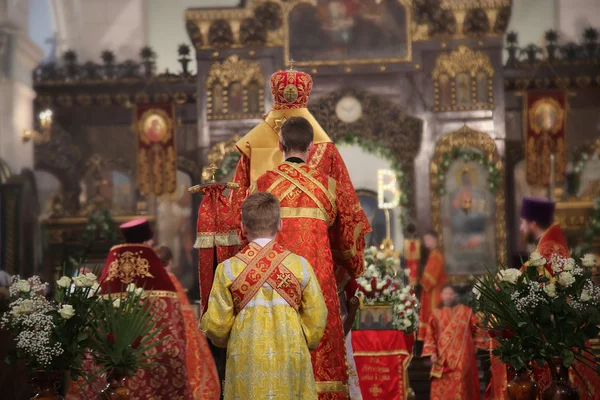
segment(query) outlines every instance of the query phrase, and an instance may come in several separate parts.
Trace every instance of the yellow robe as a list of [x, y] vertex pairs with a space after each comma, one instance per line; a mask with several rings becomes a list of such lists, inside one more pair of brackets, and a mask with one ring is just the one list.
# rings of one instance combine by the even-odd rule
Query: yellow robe
[[300, 306], [297, 312], [277, 291], [265, 282], [251, 300], [237, 313], [231, 288], [234, 281], [249, 265], [241, 259], [252, 260], [261, 248], [257, 243], [250, 243], [238, 256], [228, 259], [217, 267], [206, 313], [202, 317], [202, 328], [215, 345], [227, 348], [226, 375], [224, 393], [224, 400], [243, 399], [311, 399], [318, 399], [309, 350], [317, 347], [324, 333], [327, 316], [327, 310], [321, 290], [312, 268], [306, 260], [290, 252], [281, 262], [297, 279], [301, 286], [302, 296]]

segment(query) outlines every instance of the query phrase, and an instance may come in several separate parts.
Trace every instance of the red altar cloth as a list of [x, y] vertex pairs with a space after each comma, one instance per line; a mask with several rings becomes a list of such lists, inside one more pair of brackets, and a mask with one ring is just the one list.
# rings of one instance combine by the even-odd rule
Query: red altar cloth
[[414, 334], [406, 334], [402, 331], [392, 330], [357, 330], [352, 332], [352, 343], [361, 392], [364, 400], [407, 400], [409, 384], [407, 370], [409, 364], [412, 358], [412, 350], [414, 342]]

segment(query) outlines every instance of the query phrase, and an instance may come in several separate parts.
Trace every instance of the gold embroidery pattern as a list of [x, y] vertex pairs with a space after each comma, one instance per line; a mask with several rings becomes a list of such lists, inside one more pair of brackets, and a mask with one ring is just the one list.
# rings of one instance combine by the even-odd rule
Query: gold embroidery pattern
[[349, 390], [348, 385], [343, 383], [340, 381], [316, 381], [317, 393], [338, 393], [340, 392], [347, 396], [349, 395]]
[[320, 209], [316, 208], [300, 208], [286, 207], [282, 207], [280, 211], [281, 213], [281, 218], [309, 218], [318, 219], [324, 221], [329, 225], [331, 225], [333, 221], [330, 220]]
[[144, 277], [154, 278], [149, 272], [150, 265], [147, 259], [141, 257], [142, 251], [136, 252], [127, 251], [117, 255], [115, 260], [111, 262], [107, 278], [107, 282], [118, 278], [122, 283], [127, 284], [131, 283], [137, 277], [145, 278]]

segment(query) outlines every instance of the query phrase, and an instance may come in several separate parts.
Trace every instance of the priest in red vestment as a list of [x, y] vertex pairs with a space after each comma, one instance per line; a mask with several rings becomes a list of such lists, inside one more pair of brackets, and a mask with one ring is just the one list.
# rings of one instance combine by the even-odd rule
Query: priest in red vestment
[[[144, 288], [148, 295], [154, 299], [153, 308], [160, 317], [157, 322], [158, 326], [166, 325], [154, 340], [166, 339], [155, 347], [156, 353], [162, 355], [152, 358], [152, 362], [160, 365], [140, 370], [133, 376], [125, 379], [125, 385], [130, 391], [132, 400], [171, 399], [193, 400], [193, 395], [186, 368], [186, 339], [185, 326], [180, 303], [176, 290], [159, 258], [151, 246], [153, 242], [153, 232], [147, 219], [143, 218], [131, 221], [119, 226], [126, 242], [111, 248], [101, 275], [101, 293], [110, 293], [115, 296], [131, 283]], [[68, 399], [97, 398], [97, 390], [105, 388], [106, 383], [95, 382], [96, 389], [85, 384], [81, 385], [77, 384], [72, 385]], [[83, 388], [85, 395], [80, 392]]]
[[186, 353], [186, 366], [194, 400], [218, 400], [220, 397], [220, 387], [219, 378], [208, 343], [204, 334], [198, 327], [198, 318], [195, 314], [190, 303], [186, 292], [183, 286], [177, 277], [172, 272], [172, 266], [173, 258], [172, 251], [166, 246], [160, 246], [155, 250], [175, 287], [180, 303], [185, 326], [187, 348]]
[[[371, 231], [370, 225], [357, 196], [344, 162], [336, 147], [324, 130], [309, 111], [307, 105], [312, 88], [313, 81], [309, 74], [293, 70], [275, 72], [269, 80], [274, 103], [271, 109], [260, 123], [240, 140], [236, 145], [242, 156], [235, 171], [234, 182], [240, 185], [240, 189], [232, 192], [230, 197], [233, 214], [239, 217], [239, 210], [251, 187], [262, 174], [275, 168], [284, 161], [283, 153], [279, 147], [279, 136], [282, 124], [292, 117], [303, 117], [311, 124], [314, 134], [313, 145], [306, 163], [324, 174], [334, 179], [339, 190], [344, 196], [349, 207], [338, 211], [347, 230], [351, 230], [356, 241]], [[332, 237], [334, 256], [347, 262], [353, 259], [363, 261], [358, 248], [343, 248]]]
[[476, 355], [476, 348], [485, 349], [489, 346], [487, 337], [483, 331], [479, 328], [480, 322], [471, 308], [465, 305], [458, 304], [457, 294], [451, 285], [447, 284], [442, 287], [441, 295], [442, 305], [434, 310], [428, 324], [422, 356], [430, 356], [432, 363], [430, 400], [480, 400], [480, 388]]
[[348, 392], [344, 336], [334, 269], [336, 265], [344, 268], [350, 277], [356, 277], [362, 274], [364, 268], [362, 254], [365, 245], [364, 236], [355, 234], [361, 225], [348, 224], [344, 218], [352, 212], [356, 212], [352, 199], [335, 180], [306, 163], [313, 146], [313, 129], [309, 121], [302, 117], [293, 117], [284, 123], [281, 129], [280, 147], [285, 156], [285, 161], [271, 170], [264, 173], [256, 182], [256, 191], [272, 193], [281, 203], [282, 228], [277, 238], [278, 244], [307, 259], [313, 267], [328, 309], [327, 324], [324, 336], [316, 350], [312, 352], [313, 368], [320, 399], [346, 399]]
[[435, 232], [428, 232], [423, 239], [424, 245], [430, 252], [421, 279], [422, 294], [420, 303], [421, 307], [419, 319], [419, 326], [417, 340], [424, 340], [428, 325], [433, 311], [439, 306], [441, 289], [447, 283], [447, 276], [445, 270], [445, 263], [443, 253], [438, 247], [438, 234]]

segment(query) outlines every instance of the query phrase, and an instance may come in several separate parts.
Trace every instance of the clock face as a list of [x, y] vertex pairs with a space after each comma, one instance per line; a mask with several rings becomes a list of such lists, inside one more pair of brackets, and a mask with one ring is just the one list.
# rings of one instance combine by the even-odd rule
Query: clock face
[[342, 122], [347, 123], [353, 123], [357, 121], [362, 115], [362, 106], [360, 102], [355, 97], [347, 96], [339, 100], [336, 106], [336, 115]]

